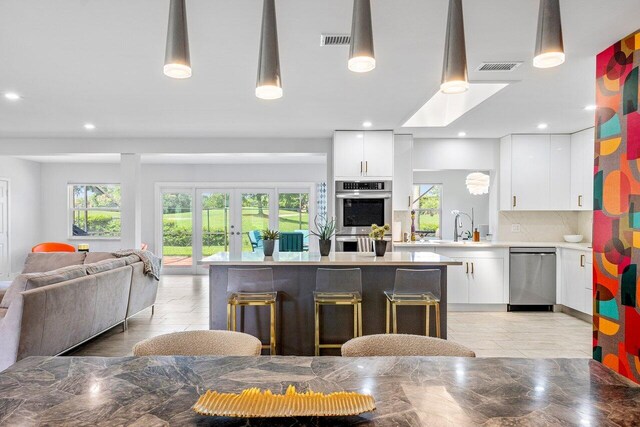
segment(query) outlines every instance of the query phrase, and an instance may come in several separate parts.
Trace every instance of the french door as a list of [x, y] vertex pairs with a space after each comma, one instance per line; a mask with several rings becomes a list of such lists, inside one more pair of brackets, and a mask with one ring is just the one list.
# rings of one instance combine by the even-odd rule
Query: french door
[[9, 227], [8, 218], [9, 201], [8, 194], [8, 181], [0, 180], [0, 279], [9, 277], [11, 269], [10, 266], [10, 261], [8, 245], [9, 241], [8, 228]]
[[[211, 187], [169, 188], [160, 188], [162, 211], [161, 238], [164, 270], [168, 273], [191, 274], [204, 273], [206, 269], [197, 265], [198, 260], [221, 253], [228, 253], [232, 256], [238, 256], [243, 252], [262, 252], [261, 234], [266, 228], [284, 231], [305, 231], [308, 237], [310, 206], [310, 189], [302, 188], [237, 188]], [[307, 237], [304, 246], [308, 246]]]

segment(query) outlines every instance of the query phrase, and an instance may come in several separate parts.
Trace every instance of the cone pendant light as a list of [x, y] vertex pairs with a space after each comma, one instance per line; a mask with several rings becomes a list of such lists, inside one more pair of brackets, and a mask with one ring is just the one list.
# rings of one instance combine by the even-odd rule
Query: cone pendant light
[[180, 79], [188, 78], [192, 76], [190, 58], [185, 0], [170, 0], [170, 7], [164, 70], [164, 74], [170, 77]]
[[467, 91], [469, 87], [467, 72], [466, 50], [463, 17], [462, 0], [450, 0], [449, 5], [447, 24], [444, 58], [441, 86], [441, 92], [448, 94], [452, 94], [461, 93]]
[[264, 0], [263, 7], [262, 25], [260, 47], [257, 83], [255, 93], [258, 98], [269, 100], [281, 98], [283, 94], [281, 79], [276, 17], [275, 4], [275, 0]]
[[562, 64], [565, 60], [559, 0], [540, 0], [540, 7], [539, 12], [535, 54], [533, 61], [533, 65], [538, 68], [551, 68]]
[[349, 61], [348, 66], [349, 70], [360, 73], [372, 71], [376, 65], [374, 51], [372, 27], [371, 10], [370, 0], [354, 0]]

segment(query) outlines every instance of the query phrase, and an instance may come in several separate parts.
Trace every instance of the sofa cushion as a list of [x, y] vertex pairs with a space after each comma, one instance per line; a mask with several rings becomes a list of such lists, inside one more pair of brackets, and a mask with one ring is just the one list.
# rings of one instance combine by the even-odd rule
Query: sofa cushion
[[0, 303], [0, 308], [8, 308], [12, 300], [19, 294], [27, 290], [33, 289], [82, 277], [87, 275], [85, 265], [77, 266], [74, 265], [47, 272], [22, 274], [16, 277], [8, 289]]
[[90, 264], [85, 264], [87, 274], [92, 275], [103, 272], [126, 266], [125, 259], [105, 259], [105, 260], [98, 262]]
[[123, 258], [119, 258], [126, 262], [126, 265], [130, 265], [141, 261], [141, 258], [137, 255], [133, 254]]
[[82, 252], [70, 252], [66, 253], [29, 253], [26, 260], [22, 273], [33, 273], [46, 272], [69, 266], [84, 264], [86, 253]]
[[102, 261], [110, 259], [115, 259], [115, 256], [110, 252], [88, 252], [84, 261], [84, 264], [93, 264]]

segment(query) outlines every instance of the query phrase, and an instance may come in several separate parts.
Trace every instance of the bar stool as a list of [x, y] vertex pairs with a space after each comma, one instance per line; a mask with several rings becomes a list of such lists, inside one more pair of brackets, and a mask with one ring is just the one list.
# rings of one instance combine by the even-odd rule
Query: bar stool
[[262, 349], [269, 349], [271, 355], [276, 355], [276, 309], [277, 293], [274, 288], [273, 272], [271, 268], [239, 269], [228, 268], [227, 305], [227, 329], [231, 331], [237, 331], [236, 319], [238, 307], [251, 306], [268, 306], [270, 309], [270, 337], [268, 345], [262, 345]]
[[391, 323], [390, 317], [392, 312], [393, 324], [392, 322], [393, 333], [397, 335], [397, 306], [402, 305], [425, 306], [426, 314], [426, 330], [425, 335], [430, 336], [430, 310], [433, 305], [436, 311], [436, 337], [440, 338], [440, 270], [435, 269], [421, 270], [397, 269], [393, 291], [384, 291], [386, 298], [386, 334], [390, 333]]
[[315, 313], [315, 355], [319, 357], [321, 348], [341, 348], [342, 344], [324, 343], [320, 343], [320, 311], [322, 305], [349, 305], [353, 306], [354, 329], [353, 334], [354, 337], [362, 336], [362, 286], [361, 271], [359, 268], [349, 269], [332, 269], [318, 268], [316, 276], [316, 290], [314, 291]]

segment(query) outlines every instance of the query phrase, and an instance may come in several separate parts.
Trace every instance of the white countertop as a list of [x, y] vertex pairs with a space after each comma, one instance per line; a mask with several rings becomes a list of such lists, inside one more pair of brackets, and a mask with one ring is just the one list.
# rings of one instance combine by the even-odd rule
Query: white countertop
[[260, 266], [293, 265], [350, 266], [409, 266], [450, 265], [461, 265], [462, 263], [447, 257], [430, 252], [389, 252], [383, 257], [378, 257], [348, 252], [337, 253], [333, 252], [327, 257], [321, 257], [319, 253], [300, 252], [280, 253], [275, 253], [273, 257], [265, 257], [262, 253], [244, 252], [239, 256], [232, 256], [228, 253], [224, 252], [205, 258], [198, 262], [199, 265], [228, 265], [235, 264]]
[[477, 248], [500, 248], [523, 247], [549, 247], [562, 248], [591, 251], [592, 242], [571, 243], [563, 242], [535, 242], [495, 241], [497, 242], [489, 241], [474, 242], [468, 241], [458, 241], [460, 242], [444, 241], [435, 242], [426, 240], [423, 242], [418, 241], [414, 242], [393, 242], [394, 247], [410, 248], [429, 247], [438, 248], [436, 247], [451, 248], [466, 248], [470, 249]]

